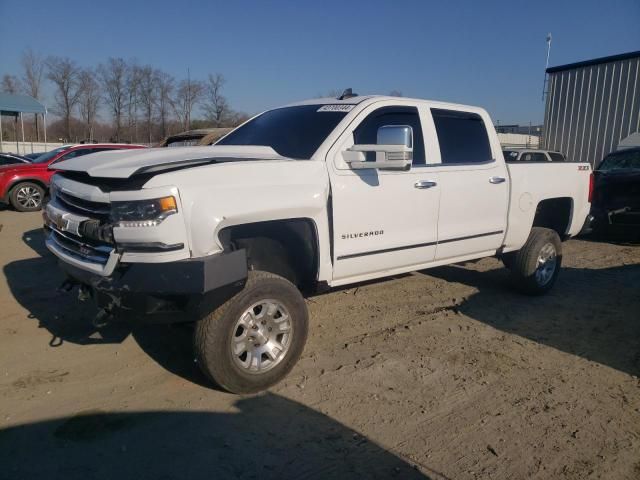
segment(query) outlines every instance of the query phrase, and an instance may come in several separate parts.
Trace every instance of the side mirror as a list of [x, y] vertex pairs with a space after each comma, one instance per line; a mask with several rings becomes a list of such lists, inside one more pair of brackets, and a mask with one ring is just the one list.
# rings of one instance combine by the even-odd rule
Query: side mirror
[[[411, 165], [413, 157], [413, 134], [412, 127], [404, 125], [386, 125], [379, 128], [377, 132], [377, 144], [362, 144], [354, 145], [343, 153], [343, 157], [346, 163], [353, 169], [381, 169], [408, 170]], [[366, 161], [366, 152], [376, 152], [376, 161]]]

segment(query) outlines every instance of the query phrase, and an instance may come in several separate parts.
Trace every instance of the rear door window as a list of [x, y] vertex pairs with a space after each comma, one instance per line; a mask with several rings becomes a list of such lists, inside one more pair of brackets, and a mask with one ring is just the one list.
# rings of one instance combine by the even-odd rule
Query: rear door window
[[489, 162], [493, 160], [486, 127], [480, 115], [474, 113], [440, 109], [431, 109], [439, 142], [442, 162], [444, 164], [472, 164]]

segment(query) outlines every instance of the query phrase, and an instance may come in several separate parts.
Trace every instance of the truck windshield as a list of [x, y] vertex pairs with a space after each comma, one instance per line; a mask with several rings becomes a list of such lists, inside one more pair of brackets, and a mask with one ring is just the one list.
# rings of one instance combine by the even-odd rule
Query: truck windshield
[[640, 150], [634, 150], [630, 151], [625, 151], [619, 152], [606, 156], [597, 170], [604, 171], [636, 169], [640, 169]]
[[310, 159], [321, 144], [344, 117], [348, 113], [344, 111], [337, 111], [322, 105], [304, 105], [280, 108], [268, 111], [251, 120], [242, 126], [233, 131], [216, 144], [221, 145], [266, 146], [273, 148], [279, 155], [295, 159]]

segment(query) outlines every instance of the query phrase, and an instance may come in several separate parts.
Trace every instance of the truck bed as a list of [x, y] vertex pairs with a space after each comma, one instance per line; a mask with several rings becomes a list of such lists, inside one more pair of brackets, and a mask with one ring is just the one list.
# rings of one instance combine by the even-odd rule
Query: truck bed
[[[506, 252], [518, 249], [523, 245], [529, 234], [538, 204], [546, 199], [564, 198], [570, 204], [571, 212], [570, 221], [565, 230], [565, 236], [569, 237], [578, 235], [590, 210], [589, 195], [591, 168], [588, 163], [569, 162], [565, 163], [537, 163], [515, 162], [517, 163], [506, 163], [510, 181], [510, 207], [508, 212], [507, 231], [504, 243]], [[575, 212], [576, 206], [572, 199], [576, 199], [580, 210]]]

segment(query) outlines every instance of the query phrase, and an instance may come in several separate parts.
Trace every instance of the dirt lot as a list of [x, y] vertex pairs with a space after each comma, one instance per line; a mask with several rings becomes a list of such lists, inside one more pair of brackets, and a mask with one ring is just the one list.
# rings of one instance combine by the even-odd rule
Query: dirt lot
[[189, 328], [164, 326], [91, 328], [91, 305], [78, 304], [73, 296], [55, 292], [62, 278], [43, 246], [39, 214], [23, 214], [0, 210], [0, 263], [4, 271], [0, 283], [0, 478], [155, 478], [417, 478], [448, 479], [503, 478], [623, 479], [640, 477], [640, 246], [576, 240], [565, 243], [564, 269], [552, 294], [541, 298], [526, 298], [510, 291], [508, 275], [496, 259], [437, 269], [336, 291], [309, 299], [312, 332], [303, 358], [286, 381], [262, 395], [240, 398], [209, 387], [192, 361]]

